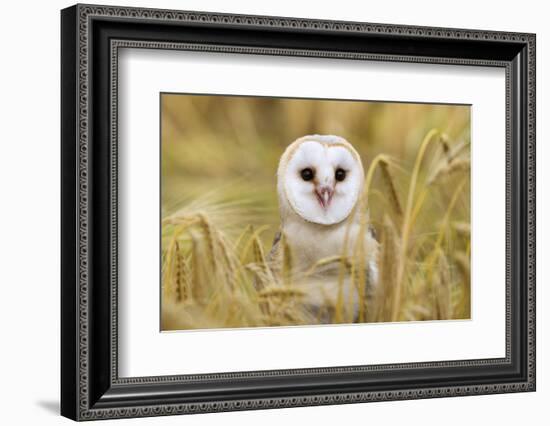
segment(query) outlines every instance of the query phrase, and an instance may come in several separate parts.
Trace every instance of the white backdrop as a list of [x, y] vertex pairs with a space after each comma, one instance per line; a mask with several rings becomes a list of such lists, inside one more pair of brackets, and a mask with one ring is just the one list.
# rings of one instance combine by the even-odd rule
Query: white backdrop
[[[68, 424], [68, 420], [58, 417], [59, 367], [59, 9], [72, 3], [65, 1], [53, 0], [48, 2], [28, 1], [3, 5], [1, 26], [2, 58], [0, 85], [1, 124], [0, 129], [0, 198], [2, 202], [0, 209], [0, 314], [3, 336], [0, 354], [2, 424]], [[547, 309], [549, 293], [545, 285], [550, 277], [550, 231], [543, 219], [550, 216], [550, 194], [544, 188], [550, 185], [550, 172], [545, 162], [550, 159], [550, 148], [546, 142], [550, 136], [550, 127], [544, 119], [550, 114], [548, 83], [543, 77], [550, 75], [550, 30], [547, 26], [544, 2], [529, 0], [521, 2], [496, 1], [484, 2], [464, 0], [442, 6], [440, 1], [359, 2], [352, 0], [332, 2], [282, 0], [265, 2], [246, 0], [187, 0], [154, 0], [111, 1], [105, 0], [101, 3], [139, 6], [394, 23], [518, 31], [537, 32], [538, 100], [538, 251], [538, 389], [536, 393], [292, 409], [118, 421], [133, 424], [173, 424], [210, 425], [216, 424], [243, 425], [314, 422], [327, 425], [348, 420], [374, 424], [453, 425], [478, 424], [481, 418], [502, 425], [520, 424], [541, 417], [535, 424], [542, 424], [548, 416], [547, 404], [550, 399], [550, 371], [548, 367], [550, 319]]]
[[[505, 104], [505, 74], [503, 68], [346, 61], [309, 58], [230, 55], [215, 53], [125, 49], [119, 55], [119, 182], [121, 198], [119, 205], [119, 374], [124, 377], [298, 368], [443, 360], [494, 358], [505, 357], [505, 233]], [[321, 97], [337, 99], [350, 99], [471, 104], [472, 175], [471, 219], [472, 229], [471, 276], [472, 314], [469, 320], [304, 327], [283, 327], [159, 333], [160, 282], [158, 257], [159, 249], [158, 225], [160, 221], [158, 205], [150, 201], [159, 199], [159, 92], [214, 93], [272, 96]], [[224, 348], [223, 356], [211, 348]]]

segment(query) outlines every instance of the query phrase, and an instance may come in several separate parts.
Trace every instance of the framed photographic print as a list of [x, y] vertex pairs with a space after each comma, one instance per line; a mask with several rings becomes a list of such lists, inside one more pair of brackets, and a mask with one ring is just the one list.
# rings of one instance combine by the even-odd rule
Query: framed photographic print
[[484, 394], [535, 390], [535, 35], [486, 31], [84, 5], [76, 5], [61, 11], [62, 85], [62, 370], [61, 413], [74, 420], [84, 420]]

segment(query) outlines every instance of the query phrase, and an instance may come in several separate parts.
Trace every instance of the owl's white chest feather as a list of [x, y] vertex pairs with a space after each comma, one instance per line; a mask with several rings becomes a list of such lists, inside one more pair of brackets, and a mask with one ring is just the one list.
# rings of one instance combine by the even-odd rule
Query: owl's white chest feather
[[[283, 231], [286, 237], [292, 253], [293, 263], [298, 269], [303, 271], [308, 270], [315, 265], [318, 261], [334, 256], [341, 256], [344, 252], [344, 247], [346, 227], [343, 225], [326, 226], [306, 223], [298, 220], [286, 224]], [[352, 248], [355, 242], [358, 231], [358, 225], [352, 224], [349, 232], [348, 245], [348, 249]]]
[[[348, 256], [352, 255], [358, 238], [366, 238], [366, 263], [371, 284], [376, 285], [377, 273], [376, 253], [377, 243], [368, 232], [361, 236], [360, 224], [355, 223], [350, 225], [349, 231], [346, 230], [346, 223], [329, 227], [306, 223], [299, 220], [287, 223], [283, 230], [292, 255], [293, 270], [299, 274], [308, 271], [315, 270], [319, 273], [304, 277], [298, 281], [306, 293], [305, 300], [308, 305], [321, 306], [328, 304], [335, 305], [340, 293], [346, 304], [345, 311], [351, 310], [353, 316], [357, 313], [359, 301], [359, 291], [353, 284], [351, 279], [347, 273], [342, 283], [339, 278], [340, 263], [336, 262], [329, 266], [315, 268], [319, 261], [336, 256], [341, 256], [346, 252]], [[345, 252], [346, 232], [350, 232], [347, 238], [348, 246]]]

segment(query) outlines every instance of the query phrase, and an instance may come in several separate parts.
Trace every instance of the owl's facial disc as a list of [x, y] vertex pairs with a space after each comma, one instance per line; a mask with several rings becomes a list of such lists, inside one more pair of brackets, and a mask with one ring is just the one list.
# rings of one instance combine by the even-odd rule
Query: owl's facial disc
[[360, 161], [352, 151], [345, 146], [325, 144], [314, 141], [305, 141], [299, 145], [289, 161], [284, 174], [284, 187], [287, 198], [293, 210], [306, 221], [326, 225], [336, 224], [346, 219], [357, 202], [363, 181], [363, 170]]

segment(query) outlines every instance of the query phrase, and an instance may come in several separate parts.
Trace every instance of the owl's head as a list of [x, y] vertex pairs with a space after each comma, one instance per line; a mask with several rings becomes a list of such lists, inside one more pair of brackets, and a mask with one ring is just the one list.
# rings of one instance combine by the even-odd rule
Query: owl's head
[[278, 190], [279, 200], [282, 216], [294, 213], [306, 221], [323, 225], [332, 225], [343, 221], [349, 216], [357, 202], [363, 187], [364, 173], [360, 157], [351, 144], [341, 137], [330, 135], [309, 135], [298, 139], [288, 146], [280, 159], [278, 171]]

